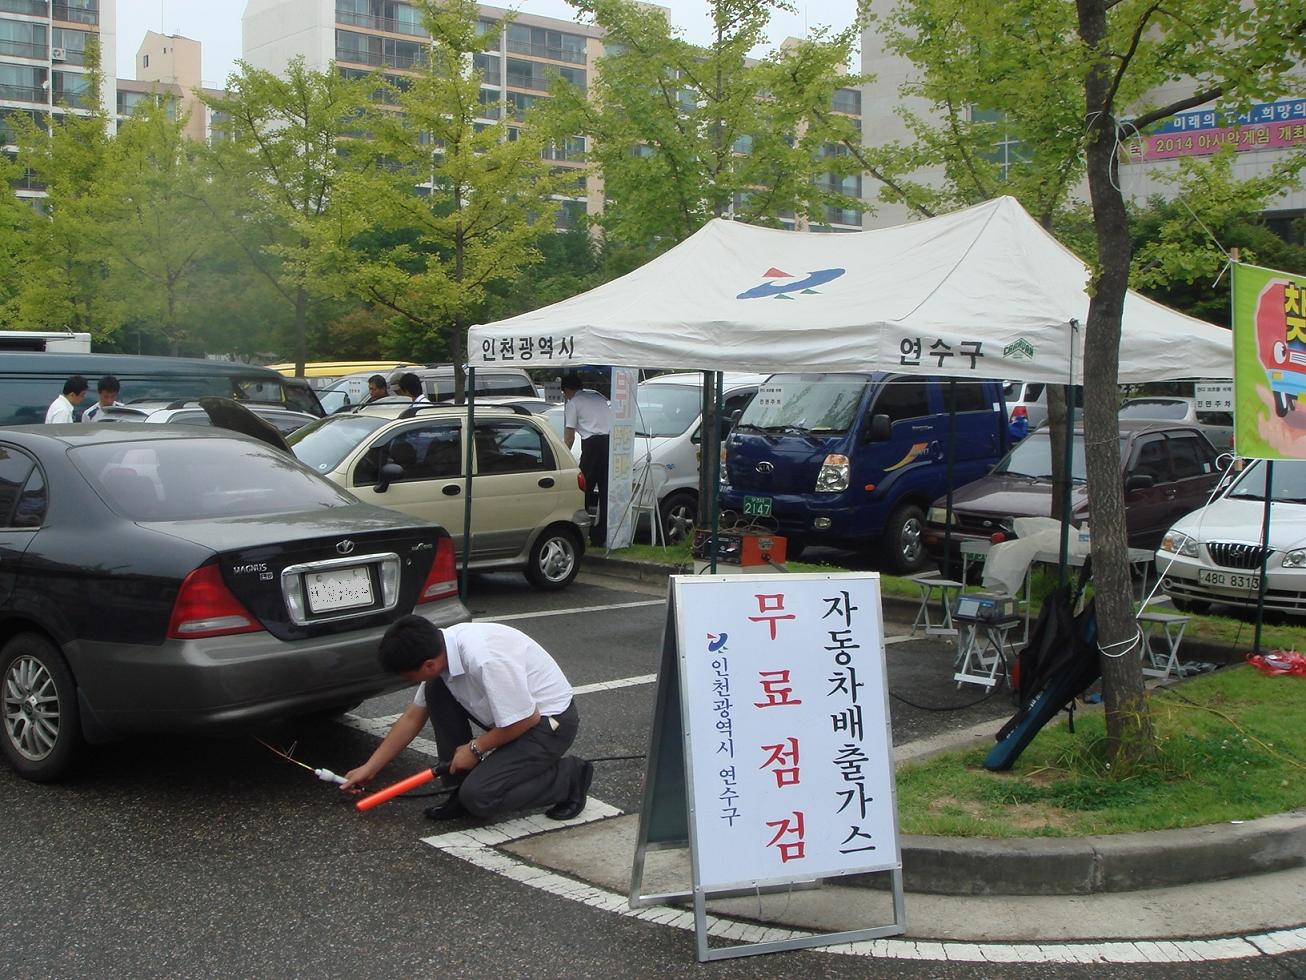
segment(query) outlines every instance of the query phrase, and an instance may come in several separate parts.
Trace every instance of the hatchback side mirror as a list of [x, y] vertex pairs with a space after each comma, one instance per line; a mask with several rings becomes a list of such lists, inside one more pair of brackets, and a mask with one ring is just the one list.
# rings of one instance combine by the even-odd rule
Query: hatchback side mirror
[[374, 488], [375, 492], [380, 493], [386, 492], [390, 484], [402, 478], [403, 474], [403, 467], [397, 463], [390, 462], [385, 464], [381, 467], [378, 480]]
[[1155, 484], [1155, 478], [1149, 474], [1138, 473], [1130, 475], [1126, 478], [1125, 485], [1125, 489], [1129, 491], [1152, 488]]
[[886, 414], [875, 414], [871, 418], [867, 436], [868, 441], [876, 442], [889, 441], [891, 437], [891, 424], [890, 417]]

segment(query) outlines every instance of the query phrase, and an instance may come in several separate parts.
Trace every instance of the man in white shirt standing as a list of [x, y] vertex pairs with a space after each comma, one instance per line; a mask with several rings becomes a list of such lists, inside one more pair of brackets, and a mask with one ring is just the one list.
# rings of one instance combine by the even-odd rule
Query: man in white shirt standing
[[113, 375], [105, 375], [99, 379], [97, 386], [97, 403], [84, 411], [81, 421], [85, 423], [91, 423], [103, 421], [103, 409], [122, 406], [117, 399], [121, 389], [120, 381]]
[[[492, 623], [463, 623], [441, 630], [420, 616], [408, 615], [389, 626], [377, 652], [385, 669], [419, 685], [413, 700], [366, 762], [348, 773], [341, 790], [350, 790], [372, 778], [407, 746], [430, 719], [440, 758], [451, 766], [445, 784], [457, 787], [445, 803], [426, 809], [426, 817], [437, 820], [471, 816], [489, 818], [524, 809], [547, 806], [546, 816], [560, 821], [573, 818], [583, 811], [593, 776], [592, 763], [566, 754], [578, 731], [578, 717], [571, 686], [553, 658], [529, 636], [509, 626]], [[472, 738], [471, 721], [485, 732]]]
[[74, 409], [85, 397], [88, 387], [86, 379], [80, 375], [71, 375], [64, 384], [62, 394], [54, 399], [48, 408], [44, 420], [46, 424], [69, 423], [74, 422]]
[[597, 508], [597, 516], [589, 534], [592, 546], [601, 547], [606, 541], [606, 504], [611, 423], [611, 411], [606, 399], [597, 391], [582, 388], [580, 377], [573, 373], [562, 378], [561, 387], [565, 399], [564, 422], [564, 435], [567, 446], [571, 449], [578, 434], [581, 440], [580, 470], [585, 480], [585, 503], [587, 509]]

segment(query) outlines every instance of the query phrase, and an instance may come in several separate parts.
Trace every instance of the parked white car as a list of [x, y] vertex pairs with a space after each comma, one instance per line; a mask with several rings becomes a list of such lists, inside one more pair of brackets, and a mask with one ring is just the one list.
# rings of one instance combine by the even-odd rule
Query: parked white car
[[[678, 373], [658, 376], [642, 382], [637, 387], [634, 452], [634, 471], [636, 475], [647, 474], [649, 493], [655, 495], [663, 534], [667, 542], [676, 543], [692, 533], [698, 505], [700, 431], [703, 377], [701, 373]], [[723, 379], [722, 432], [723, 437], [769, 375], [725, 372]]]
[[[1200, 612], [1217, 603], [1255, 609], [1257, 602], [1262, 554], [1261, 540], [1265, 506], [1266, 465], [1258, 460], [1246, 468], [1213, 503], [1182, 518], [1171, 527], [1156, 554], [1157, 573], [1178, 608]], [[1265, 608], [1306, 617], [1306, 460], [1279, 461], [1274, 462]]]

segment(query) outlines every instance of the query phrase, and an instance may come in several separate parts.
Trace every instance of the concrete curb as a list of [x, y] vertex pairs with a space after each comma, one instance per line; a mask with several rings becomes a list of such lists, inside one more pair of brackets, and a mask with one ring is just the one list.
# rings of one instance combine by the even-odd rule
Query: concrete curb
[[[942, 838], [906, 835], [901, 841], [906, 890], [916, 893], [975, 896], [1010, 895], [1078, 895], [1136, 891], [1223, 880], [1306, 866], [1306, 810], [1234, 824], [1210, 825], [1186, 829], [1065, 839], [1041, 838], [1009, 839]], [[858, 876], [844, 879], [844, 883], [876, 888], [884, 888], [883, 876]]]
[[[691, 568], [671, 563], [646, 562], [600, 555], [595, 550], [586, 553], [583, 559], [583, 569], [604, 575], [649, 584], [665, 581], [670, 575], [691, 572]], [[1230, 664], [1243, 662], [1243, 656], [1226, 644], [1184, 636], [1182, 650], [1186, 660]], [[887, 594], [882, 596], [884, 606], [914, 619], [920, 603], [914, 598]]]

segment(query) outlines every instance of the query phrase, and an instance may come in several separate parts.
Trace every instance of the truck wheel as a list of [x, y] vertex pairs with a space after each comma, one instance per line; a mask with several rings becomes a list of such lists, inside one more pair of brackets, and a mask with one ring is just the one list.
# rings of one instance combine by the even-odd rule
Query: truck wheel
[[47, 639], [34, 633], [23, 633], [12, 638], [0, 652], [0, 708], [3, 714], [3, 732], [0, 738], [0, 748], [12, 766], [21, 776], [36, 782], [54, 781], [65, 775], [73, 764], [82, 746], [75, 682], [60, 653]]
[[1286, 417], [1288, 413], [1293, 407], [1289, 400], [1289, 396], [1277, 391], [1273, 393], [1276, 415], [1281, 418]]
[[923, 537], [925, 516], [920, 507], [910, 504], [899, 506], [892, 514], [886, 526], [882, 539], [890, 569], [897, 574], [905, 575], [919, 572], [926, 565], [926, 551]]
[[664, 498], [659, 504], [659, 508], [664, 542], [668, 544], [678, 544], [692, 536], [697, 516], [697, 499], [695, 494], [687, 491], [677, 491]]
[[539, 590], [561, 590], [573, 581], [579, 570], [579, 544], [575, 532], [559, 526], [548, 528], [539, 535], [532, 547], [524, 573], [529, 582]]

